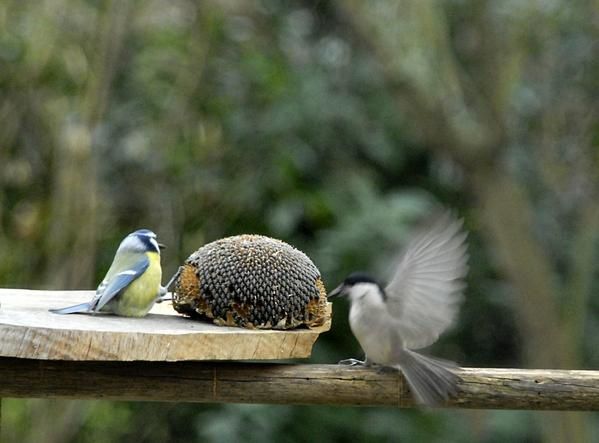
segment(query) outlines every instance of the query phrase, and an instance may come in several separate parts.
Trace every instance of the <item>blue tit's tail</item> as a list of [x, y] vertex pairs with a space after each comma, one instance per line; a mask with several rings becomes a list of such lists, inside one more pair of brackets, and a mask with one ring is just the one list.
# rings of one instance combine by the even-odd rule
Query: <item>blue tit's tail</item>
[[49, 309], [50, 312], [58, 314], [67, 314], [85, 312], [92, 312], [92, 302], [87, 302], [63, 308], [59, 309]]
[[459, 390], [457, 385], [461, 378], [452, 371], [459, 366], [452, 362], [423, 355], [414, 351], [406, 349], [402, 349], [400, 361], [400, 368], [407, 381], [410, 388], [418, 403], [428, 406], [439, 406], [451, 396], [455, 396]]

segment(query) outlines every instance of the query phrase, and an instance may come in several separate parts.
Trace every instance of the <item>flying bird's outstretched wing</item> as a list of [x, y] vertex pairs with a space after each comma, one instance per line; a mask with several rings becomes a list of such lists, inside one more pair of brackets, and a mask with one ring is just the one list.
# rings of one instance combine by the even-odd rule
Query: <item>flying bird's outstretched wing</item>
[[463, 220], [457, 220], [451, 213], [446, 212], [435, 222], [431, 228], [415, 236], [404, 250], [392, 280], [385, 289], [389, 313], [393, 319], [397, 321], [397, 328], [405, 347], [409, 349], [418, 349], [428, 346], [436, 341], [439, 335], [453, 323], [459, 307], [465, 285], [463, 281], [468, 269], [467, 261], [468, 257], [466, 241], [467, 234], [462, 230]]

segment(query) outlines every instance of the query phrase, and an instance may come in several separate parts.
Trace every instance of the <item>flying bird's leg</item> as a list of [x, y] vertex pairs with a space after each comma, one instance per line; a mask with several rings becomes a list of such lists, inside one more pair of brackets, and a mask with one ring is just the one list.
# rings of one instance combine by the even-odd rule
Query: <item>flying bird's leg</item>
[[365, 366], [367, 362], [352, 358], [348, 358], [350, 359], [345, 359], [338, 362], [339, 365], [356, 366]]
[[352, 358], [342, 360], [338, 362], [339, 365], [358, 366], [364, 366], [368, 367], [373, 366], [373, 362], [369, 361], [367, 356], [366, 355], [364, 361]]

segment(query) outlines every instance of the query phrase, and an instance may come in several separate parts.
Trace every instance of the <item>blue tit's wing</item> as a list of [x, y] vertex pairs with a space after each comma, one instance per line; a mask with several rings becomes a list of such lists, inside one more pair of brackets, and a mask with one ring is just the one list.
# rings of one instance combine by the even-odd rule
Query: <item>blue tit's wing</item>
[[99, 285], [93, 308], [95, 312], [99, 311], [109, 302], [126, 288], [132, 282], [143, 274], [149, 266], [149, 258], [144, 254], [135, 254], [135, 262], [130, 264], [131, 260], [124, 258], [120, 264], [120, 271], [111, 268], [103, 282]]
[[392, 280], [385, 289], [389, 314], [396, 322], [398, 331], [405, 346], [409, 349], [418, 349], [434, 343], [440, 334], [452, 324], [457, 314], [465, 285], [463, 281], [468, 269], [467, 261], [468, 257], [466, 241], [467, 234], [462, 229], [463, 221], [457, 219], [448, 212], [439, 217], [431, 228], [415, 236], [406, 247]]

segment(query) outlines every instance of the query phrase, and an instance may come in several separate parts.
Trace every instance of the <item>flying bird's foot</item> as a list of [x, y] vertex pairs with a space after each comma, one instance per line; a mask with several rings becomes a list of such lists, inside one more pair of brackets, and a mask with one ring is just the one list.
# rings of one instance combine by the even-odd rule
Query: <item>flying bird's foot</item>
[[362, 361], [357, 359], [351, 358], [349, 359], [345, 359], [338, 362], [339, 365], [356, 366], [368, 366], [368, 365], [367, 361]]

